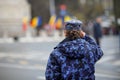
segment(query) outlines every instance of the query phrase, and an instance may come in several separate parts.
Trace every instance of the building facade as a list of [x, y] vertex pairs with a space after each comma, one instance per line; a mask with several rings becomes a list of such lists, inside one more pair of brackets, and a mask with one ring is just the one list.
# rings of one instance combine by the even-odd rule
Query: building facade
[[29, 21], [30, 19], [30, 15], [31, 17], [30, 10], [30, 6], [27, 1], [28, 0], [0, 0], [0, 37], [8, 36], [9, 37], [20, 36], [24, 36], [25, 34], [25, 32], [23, 32], [22, 27], [23, 21], [22, 21], [25, 16]]

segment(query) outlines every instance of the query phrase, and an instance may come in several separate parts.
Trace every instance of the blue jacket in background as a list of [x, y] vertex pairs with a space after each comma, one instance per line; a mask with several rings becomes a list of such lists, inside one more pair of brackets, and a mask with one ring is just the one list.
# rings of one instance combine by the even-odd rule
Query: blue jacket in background
[[80, 38], [73, 40], [71, 40], [67, 38], [60, 43], [53, 51], [50, 55], [47, 66], [45, 74], [46, 78], [46, 80], [95, 80], [95, 75], [94, 77], [95, 69], [94, 67], [96, 62], [102, 57], [103, 53], [99, 46], [90, 38], [91, 37], [86, 36], [82, 39]]
[[102, 36], [102, 28], [100, 24], [101, 23], [96, 23], [98, 22], [94, 23], [93, 29], [94, 33], [94, 37], [97, 38], [101, 38]]

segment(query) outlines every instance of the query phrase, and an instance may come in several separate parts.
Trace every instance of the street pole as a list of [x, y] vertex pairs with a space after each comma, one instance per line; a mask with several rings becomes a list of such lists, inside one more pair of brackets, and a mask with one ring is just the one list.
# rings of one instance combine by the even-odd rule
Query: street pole
[[118, 14], [119, 14], [118, 11], [119, 7], [118, 9], [118, 3], [120, 3], [118, 0], [113, 0], [114, 10], [115, 22], [115, 24], [117, 28], [119, 31], [119, 53], [120, 51], [120, 28], [118, 22], [118, 17], [119, 19]]
[[[49, 4], [50, 8], [49, 6], [50, 10], [49, 8], [50, 12], [50, 17], [54, 16], [52, 15], [56, 16], [55, 9], [55, 1], [53, 0], [49, 0]], [[53, 36], [55, 31], [55, 26], [50, 26], [54, 28], [51, 28], [51, 32]]]
[[49, 0], [49, 4], [50, 8], [49, 6], [50, 10], [50, 16], [55, 15], [56, 15], [55, 10], [55, 1], [53, 0]]

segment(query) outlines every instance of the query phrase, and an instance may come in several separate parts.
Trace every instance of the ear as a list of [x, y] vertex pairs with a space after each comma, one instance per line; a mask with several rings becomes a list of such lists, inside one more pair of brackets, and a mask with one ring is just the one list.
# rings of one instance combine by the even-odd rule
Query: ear
[[64, 30], [64, 34], [66, 37], [66, 30]]

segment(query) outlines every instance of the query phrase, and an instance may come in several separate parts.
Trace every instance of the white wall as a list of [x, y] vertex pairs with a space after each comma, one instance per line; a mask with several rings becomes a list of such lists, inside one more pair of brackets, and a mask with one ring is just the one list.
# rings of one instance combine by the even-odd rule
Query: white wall
[[30, 6], [27, 2], [26, 0], [0, 0], [0, 36], [2, 36], [7, 33], [9, 37], [10, 36], [21, 35], [23, 33], [22, 30], [22, 19], [25, 17], [27, 17], [29, 21], [31, 15], [30, 12]]

